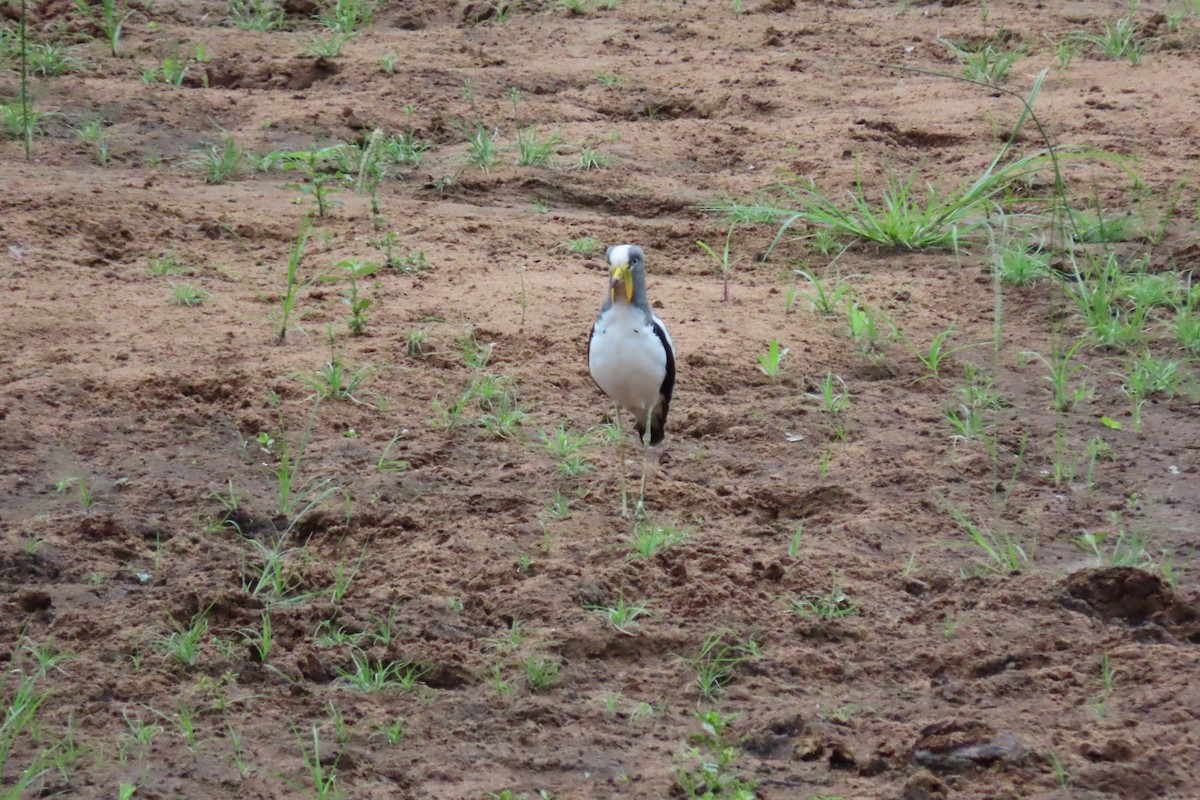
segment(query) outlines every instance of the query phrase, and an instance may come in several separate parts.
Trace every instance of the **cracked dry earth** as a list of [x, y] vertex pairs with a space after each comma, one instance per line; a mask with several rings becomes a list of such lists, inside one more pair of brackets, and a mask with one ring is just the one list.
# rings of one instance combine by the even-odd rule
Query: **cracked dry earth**
[[[690, 753], [703, 711], [718, 709], [732, 750], [719, 780], [754, 784], [757, 798], [1186, 798], [1200, 796], [1200, 417], [1191, 356], [1170, 335], [1170, 312], [1153, 309], [1140, 352], [1179, 362], [1180, 390], [1148, 396], [1136, 426], [1124, 386], [1130, 352], [1082, 345], [1070, 383], [1092, 389], [1072, 410], [1056, 413], [1043, 356], [1085, 334], [1060, 248], [1052, 278], [995, 291], [987, 236], [975, 231], [954, 248], [913, 251], [856, 244], [822, 254], [815, 231], [797, 223], [766, 257], [779, 223], [742, 223], [731, 236], [731, 300], [698, 239], [721, 249], [728, 223], [704, 205], [754, 197], [791, 173], [841, 201], [856, 184], [878, 199], [890, 174], [948, 190], [976, 179], [1005, 143], [1041, 70], [1049, 69], [1033, 106], [1050, 142], [1122, 155], [1129, 172], [1097, 157], [1066, 172], [1069, 200], [1130, 222], [1114, 257], [1188, 280], [1197, 264], [1198, 22], [1153, 2], [1133, 14], [1146, 50], [1138, 66], [1085, 48], [1062, 70], [1053, 42], [1124, 16], [1119, 2], [908, 3], [744, 0], [737, 14], [729, 3], [629, 0], [577, 14], [549, 3], [519, 2], [503, 21], [485, 4], [384, 2], [338, 58], [303, 55], [321, 29], [307, 0], [290, 0], [279, 31], [234, 28], [223, 3], [159, 1], [131, 7], [117, 58], [70, 2], [30, 2], [30, 37], [66, 43], [78, 69], [31, 82], [42, 126], [27, 164], [19, 140], [0, 140], [0, 660], [6, 710], [24, 685], [44, 699], [29, 721], [6, 729], [0, 789], [25, 797], [214, 798], [341, 796], [359, 798], [669, 798], [714, 755]], [[657, 523], [689, 534], [651, 557], [630, 557], [633, 522], [618, 515], [618, 450], [603, 436], [606, 405], [586, 372], [585, 340], [605, 287], [604, 258], [585, 238], [646, 248], [651, 298], [675, 339], [680, 370], [665, 444], [651, 453], [647, 504]], [[205, 182], [204, 149], [229, 137], [252, 154], [367, 142], [376, 128], [429, 143], [418, 163], [389, 164], [376, 201], [344, 184], [309, 230], [294, 315], [278, 343], [289, 256], [315, 198], [301, 171], [243, 169], [222, 183]], [[846, 280], [882, 328], [872, 353], [848, 336], [846, 315], [815, 312], [797, 267]], [[939, 38], [1025, 47], [999, 93], [948, 78], [961, 68]], [[347, 331], [346, 283], [314, 280], [345, 260], [381, 263], [381, 233], [394, 232], [395, 262], [358, 284], [370, 305], [364, 336]], [[1000, 394], [980, 437], [956, 439], [949, 423], [972, 380]], [[712, 634], [740, 659], [711, 699], [702, 698], [693, 664]], [[318, 374], [333, 358], [361, 376], [352, 398], [316, 400]], [[517, 127], [559, 137], [545, 165], [515, 166]], [[468, 164], [467, 135], [494, 130], [500, 157], [488, 171]], [[550, 453], [539, 434], [592, 431], [571, 466]], [[968, 539], [969, 527], [1020, 549], [1011, 573]], [[176, 45], [189, 66], [179, 85], [141, 80]], [[852, 399], [836, 420], [811, 396], [830, 372]], [[637, 626], [620, 632], [593, 607], [648, 600]], [[519, 404], [526, 417], [495, 436], [481, 421], [489, 402]], [[932, 377], [916, 356], [950, 325], [953, 353]], [[106, 167], [74, 130], [101, 118], [111, 139]], [[490, 375], [502, 399], [467, 398], [454, 426], [443, 425], [466, 390]], [[772, 378], [755, 361], [773, 339], [789, 350]], [[380, 691], [356, 689], [346, 674], [383, 667]], [[1046, 147], [1029, 124], [1012, 144], [1014, 157]], [[550, 685], [534, 692], [526, 673], [540, 662], [558, 666]], [[10, 55], [0, 85], [6, 102], [20, 83]], [[281, 509], [279, 471], [288, 462], [294, 494]], [[186, 285], [206, 294], [192, 307], [171, 300]], [[11, 32], [19, 7], [9, 0], [0, 15]], [[194, 619], [195, 653], [179, 652]], [[604, 163], [580, 169], [585, 147]]]

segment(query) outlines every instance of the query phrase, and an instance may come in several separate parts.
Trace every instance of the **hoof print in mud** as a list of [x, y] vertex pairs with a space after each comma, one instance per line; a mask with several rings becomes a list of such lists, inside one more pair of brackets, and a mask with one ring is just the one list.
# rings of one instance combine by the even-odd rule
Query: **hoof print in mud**
[[52, 604], [52, 599], [50, 594], [44, 591], [38, 590], [28, 590], [20, 594], [17, 598], [17, 606], [25, 613], [34, 613], [48, 610]]
[[820, 721], [807, 722], [799, 715], [792, 715], [778, 720], [768, 725], [766, 729], [748, 738], [743, 746], [746, 751], [768, 760], [796, 760], [804, 762], [826, 762], [831, 769], [857, 769], [858, 762], [850, 745], [834, 733], [831, 726]]

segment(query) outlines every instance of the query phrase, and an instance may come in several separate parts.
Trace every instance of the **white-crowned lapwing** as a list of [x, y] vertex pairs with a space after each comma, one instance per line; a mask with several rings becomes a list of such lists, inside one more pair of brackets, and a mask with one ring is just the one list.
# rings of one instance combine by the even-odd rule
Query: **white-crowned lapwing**
[[[609, 247], [607, 251], [610, 272], [605, 299], [589, 340], [588, 357], [591, 375], [599, 387], [617, 405], [616, 424], [622, 440], [620, 408], [630, 412], [643, 445], [641, 489], [637, 511], [643, 510], [647, 460], [646, 447], [660, 444], [664, 437], [664, 429], [675, 381], [675, 358], [673, 344], [665, 325], [653, 312], [647, 297], [644, 252], [637, 245], [623, 244]], [[622, 451], [621, 476], [622, 514], [628, 513], [624, 476], [624, 459]]]

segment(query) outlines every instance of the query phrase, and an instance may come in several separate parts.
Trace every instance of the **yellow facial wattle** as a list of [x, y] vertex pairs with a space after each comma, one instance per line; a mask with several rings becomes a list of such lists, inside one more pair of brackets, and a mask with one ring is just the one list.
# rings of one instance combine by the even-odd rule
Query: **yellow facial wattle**
[[632, 301], [633, 291], [633, 285], [632, 272], [628, 265], [619, 265], [612, 268], [612, 277], [610, 290], [612, 302], [617, 302], [618, 297], [617, 293], [619, 285], [623, 284], [625, 298], [624, 302], [629, 303]]

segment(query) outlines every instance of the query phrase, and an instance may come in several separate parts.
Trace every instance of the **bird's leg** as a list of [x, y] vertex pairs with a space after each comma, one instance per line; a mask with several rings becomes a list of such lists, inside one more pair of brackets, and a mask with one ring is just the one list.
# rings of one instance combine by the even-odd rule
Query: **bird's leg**
[[625, 477], [625, 443], [621, 420], [621, 410], [619, 406], [615, 406], [615, 417], [617, 430], [619, 463], [619, 479], [621, 499], [621, 516], [624, 517], [628, 516], [628, 512], [627, 491]]
[[635, 510], [635, 516], [645, 517], [645, 511], [644, 501], [647, 471], [648, 455], [648, 444], [651, 433], [651, 423], [654, 410], [652, 407], [647, 416], [644, 434], [640, 437], [642, 446], [642, 468], [640, 486], [639, 498], [637, 506]]

